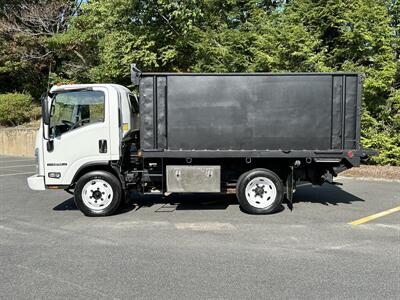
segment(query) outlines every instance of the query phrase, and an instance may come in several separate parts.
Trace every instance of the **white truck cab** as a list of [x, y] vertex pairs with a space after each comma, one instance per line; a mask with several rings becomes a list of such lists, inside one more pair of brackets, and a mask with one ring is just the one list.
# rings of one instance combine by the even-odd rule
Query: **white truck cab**
[[[128, 132], [138, 129], [138, 105], [137, 98], [125, 87], [114, 84], [81, 84], [77, 85], [66, 85], [54, 86], [43, 101], [43, 113], [44, 117], [36, 139], [35, 153], [38, 173], [28, 178], [29, 187], [34, 190], [55, 189], [65, 189], [70, 186], [81, 170], [101, 166], [105, 169], [109, 167], [111, 161], [119, 161], [121, 156], [121, 141]], [[48, 113], [46, 121], [46, 109]]]

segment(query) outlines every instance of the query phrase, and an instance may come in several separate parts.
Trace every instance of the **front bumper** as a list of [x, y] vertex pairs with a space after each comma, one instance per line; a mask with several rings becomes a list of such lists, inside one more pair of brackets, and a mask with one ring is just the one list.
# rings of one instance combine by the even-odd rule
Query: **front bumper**
[[45, 190], [45, 185], [44, 176], [36, 174], [35, 175], [28, 177], [27, 180], [29, 188], [33, 190], [37, 190], [40, 191]]

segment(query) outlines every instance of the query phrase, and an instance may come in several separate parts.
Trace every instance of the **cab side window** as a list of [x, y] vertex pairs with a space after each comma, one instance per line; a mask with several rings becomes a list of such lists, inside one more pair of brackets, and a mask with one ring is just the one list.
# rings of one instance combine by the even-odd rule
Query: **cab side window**
[[93, 123], [104, 122], [105, 110], [105, 96], [103, 92], [99, 91], [73, 91], [69, 92], [58, 93], [54, 98], [52, 104], [50, 124], [50, 132], [53, 137], [58, 136], [64, 133]]

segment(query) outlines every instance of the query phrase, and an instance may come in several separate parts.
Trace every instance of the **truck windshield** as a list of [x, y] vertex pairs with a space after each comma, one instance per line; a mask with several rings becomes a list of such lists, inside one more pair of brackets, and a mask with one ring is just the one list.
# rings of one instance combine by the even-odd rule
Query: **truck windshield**
[[105, 113], [105, 97], [103, 92], [99, 91], [73, 91], [69, 92], [64, 92], [56, 94], [52, 102], [50, 124], [50, 134], [54, 137], [83, 126], [94, 123], [103, 122]]

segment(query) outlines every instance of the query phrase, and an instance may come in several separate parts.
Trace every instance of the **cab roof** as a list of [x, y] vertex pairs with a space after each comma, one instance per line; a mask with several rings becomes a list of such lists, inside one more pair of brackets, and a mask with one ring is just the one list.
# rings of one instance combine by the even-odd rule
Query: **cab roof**
[[70, 84], [68, 85], [55, 85], [50, 89], [50, 93], [56, 93], [62, 91], [86, 89], [98, 87], [113, 88], [122, 92], [131, 93], [131, 91], [125, 87], [121, 85], [115, 84]]

